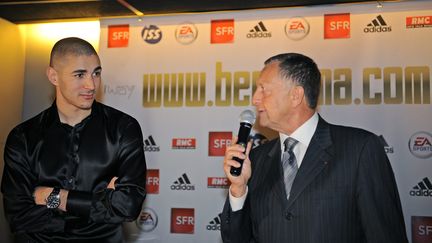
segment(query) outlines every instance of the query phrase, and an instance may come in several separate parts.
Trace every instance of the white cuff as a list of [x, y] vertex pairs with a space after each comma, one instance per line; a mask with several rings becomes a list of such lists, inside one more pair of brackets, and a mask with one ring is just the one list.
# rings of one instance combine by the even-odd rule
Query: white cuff
[[232, 211], [233, 212], [237, 211], [242, 209], [248, 193], [248, 187], [247, 185], [245, 194], [240, 197], [234, 197], [231, 193], [231, 186], [229, 189], [229, 200]]

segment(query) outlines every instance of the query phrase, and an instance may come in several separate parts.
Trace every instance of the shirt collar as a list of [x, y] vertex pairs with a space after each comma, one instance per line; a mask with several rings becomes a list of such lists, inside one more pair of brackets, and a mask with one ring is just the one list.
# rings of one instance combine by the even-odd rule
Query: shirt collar
[[[56, 100], [54, 100], [50, 108], [48, 120], [49, 125], [50, 124], [56, 124], [61, 126], [65, 126], [72, 127], [66, 124], [62, 123], [61, 124], [60, 118], [58, 113], [58, 109], [56, 105]], [[84, 126], [87, 122], [89, 120], [96, 115], [100, 113], [100, 106], [99, 104], [95, 99], [92, 105], [92, 109], [90, 115], [85, 118], [79, 123], [75, 125], [76, 128]]]
[[315, 112], [309, 119], [298, 128], [291, 134], [289, 135], [281, 133], [279, 133], [281, 147], [281, 151], [283, 151], [284, 142], [286, 138], [291, 137], [295, 139], [301, 144], [302, 144], [307, 147], [308, 147], [313, 135], [314, 134], [317, 127], [319, 118], [317, 112]]

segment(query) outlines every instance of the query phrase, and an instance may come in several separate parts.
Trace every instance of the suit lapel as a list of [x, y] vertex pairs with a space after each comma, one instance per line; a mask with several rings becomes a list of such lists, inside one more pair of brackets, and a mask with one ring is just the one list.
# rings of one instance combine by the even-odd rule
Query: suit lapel
[[332, 144], [329, 124], [320, 117], [316, 131], [312, 138], [302, 162], [302, 163], [298, 171], [292, 186], [291, 193], [287, 206], [288, 209], [302, 192], [326, 166], [330, 161], [332, 157], [331, 144]]
[[280, 159], [281, 155], [280, 146], [280, 140], [278, 139], [274, 144], [267, 155], [265, 161], [266, 161], [265, 165], [267, 172], [263, 174], [266, 181], [265, 183], [270, 186], [270, 191], [279, 202], [283, 205], [287, 205], [286, 193], [284, 184], [283, 177], [282, 167]]

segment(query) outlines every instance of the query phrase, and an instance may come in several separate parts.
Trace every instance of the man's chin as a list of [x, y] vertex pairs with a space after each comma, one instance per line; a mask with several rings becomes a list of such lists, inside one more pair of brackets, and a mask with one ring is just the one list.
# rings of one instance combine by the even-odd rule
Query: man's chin
[[79, 108], [84, 110], [88, 110], [91, 109], [93, 102], [92, 100], [91, 102], [87, 102], [80, 105]]

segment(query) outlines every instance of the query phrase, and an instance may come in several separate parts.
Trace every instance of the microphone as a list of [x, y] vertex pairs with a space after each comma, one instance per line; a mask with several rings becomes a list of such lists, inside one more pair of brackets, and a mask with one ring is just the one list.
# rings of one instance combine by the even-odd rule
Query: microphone
[[[249, 110], [244, 110], [240, 115], [240, 126], [238, 134], [238, 139], [236, 144], [239, 144], [246, 148], [248, 140], [249, 135], [252, 127], [255, 121], [255, 114], [253, 111]], [[243, 163], [243, 159], [242, 159], [235, 157], [233, 159], [238, 162], [239, 162], [241, 166], [237, 168], [232, 166], [231, 167], [230, 171], [231, 175], [235, 176], [239, 176], [241, 173]]]

